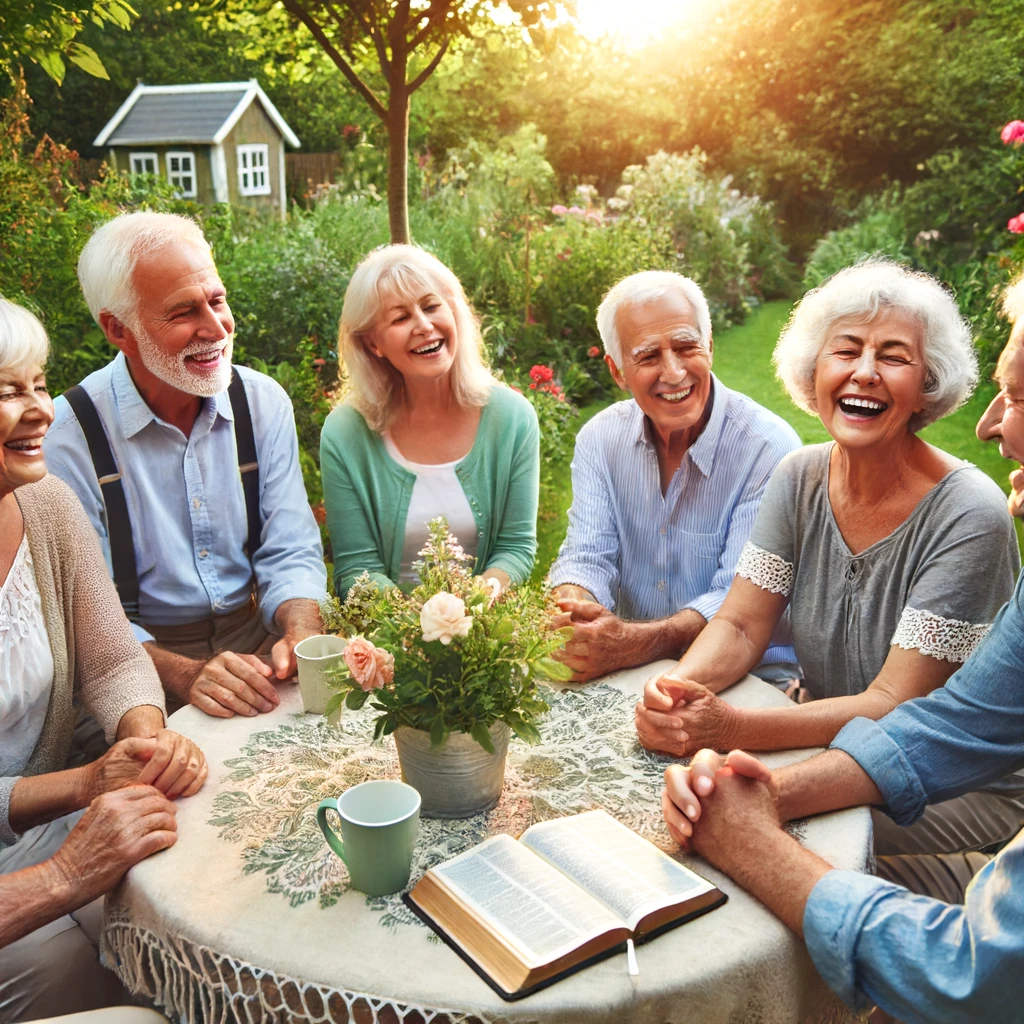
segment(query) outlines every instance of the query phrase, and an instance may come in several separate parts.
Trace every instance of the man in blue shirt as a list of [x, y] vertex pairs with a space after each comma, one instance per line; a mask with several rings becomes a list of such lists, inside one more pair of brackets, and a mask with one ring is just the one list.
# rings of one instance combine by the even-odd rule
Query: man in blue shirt
[[[848, 1005], [859, 1011], [873, 1004], [907, 1022], [997, 1022], [1021, 1020], [1024, 990], [1024, 831], [993, 857], [979, 853], [891, 859], [906, 862], [894, 876], [906, 879], [910, 889], [878, 877], [834, 869], [783, 831], [781, 822], [859, 804], [882, 805], [898, 824], [912, 824], [930, 803], [951, 799], [1024, 767], [1024, 576], [977, 651], [942, 689], [904, 704], [877, 722], [856, 718], [840, 732], [826, 753], [773, 773], [744, 751], [735, 751], [725, 760], [712, 751], [699, 751], [688, 769], [678, 765], [668, 768], [662, 809], [674, 837], [732, 876], [804, 938], [819, 973]], [[978, 424], [979, 437], [999, 440], [1002, 455], [1019, 461], [1024, 453], [1024, 324], [1020, 319], [996, 369], [1000, 391]], [[1024, 472], [1011, 473], [1010, 511], [1020, 513]]]
[[[109, 341], [121, 351], [111, 363], [91, 375], [55, 403], [56, 420], [43, 445], [48, 468], [75, 489], [95, 529], [126, 606], [135, 613], [133, 627], [154, 661], [169, 698], [221, 717], [269, 711], [280, 702], [271, 681], [295, 674], [294, 644], [321, 631], [318, 602], [326, 593], [326, 576], [318, 528], [308, 505], [300, 469], [293, 413], [287, 394], [271, 378], [244, 367], [237, 368], [244, 397], [229, 399], [234, 322], [209, 246], [195, 222], [168, 214], [136, 213], [119, 216], [96, 230], [81, 254], [79, 276], [86, 302]], [[253, 463], [239, 466], [246, 424], [251, 423]], [[258, 485], [245, 494], [241, 471], [258, 473]], [[113, 459], [113, 472], [104, 472], [97, 444]], [[132, 600], [127, 602], [121, 572], [131, 579]], [[90, 406], [97, 420], [87, 441]], [[128, 512], [118, 520], [117, 501]]]
[[[579, 431], [572, 466], [573, 497], [566, 540], [549, 574], [562, 614], [555, 622], [576, 629], [562, 656], [580, 681], [660, 658], [679, 658], [720, 606], [732, 581], [737, 560], [751, 530], [766, 483], [781, 459], [801, 443], [789, 424], [743, 395], [727, 388], [712, 374], [711, 321], [706, 299], [694, 281], [672, 272], [637, 273], [616, 284], [603, 300], [596, 316], [608, 366], [617, 385], [633, 397], [600, 413]], [[775, 638], [765, 657], [766, 678], [787, 679], [799, 674], [786, 629]]]

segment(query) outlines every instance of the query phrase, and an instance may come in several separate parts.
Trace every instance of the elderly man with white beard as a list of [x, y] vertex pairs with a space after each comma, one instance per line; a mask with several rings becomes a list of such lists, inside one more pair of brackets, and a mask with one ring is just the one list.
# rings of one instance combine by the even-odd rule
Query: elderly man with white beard
[[83, 250], [77, 271], [91, 313], [119, 355], [55, 401], [55, 421], [43, 443], [48, 466], [77, 493], [97, 533], [128, 617], [156, 666], [169, 700], [192, 704], [213, 716], [252, 715], [272, 710], [280, 701], [272, 682], [295, 675], [294, 645], [322, 629], [317, 601], [327, 592], [319, 530], [307, 502], [300, 466], [292, 405], [282, 388], [265, 374], [231, 364], [234, 321], [207, 241], [193, 220], [169, 214], [139, 212], [119, 216], [96, 230]]

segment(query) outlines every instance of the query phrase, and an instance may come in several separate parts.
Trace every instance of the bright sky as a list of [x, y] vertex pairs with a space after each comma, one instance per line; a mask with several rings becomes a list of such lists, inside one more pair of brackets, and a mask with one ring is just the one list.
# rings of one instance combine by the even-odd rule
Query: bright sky
[[593, 39], [608, 34], [620, 35], [627, 44], [641, 44], [656, 36], [664, 29], [689, 20], [696, 13], [718, 2], [718, 0], [577, 0], [577, 15], [580, 33]]

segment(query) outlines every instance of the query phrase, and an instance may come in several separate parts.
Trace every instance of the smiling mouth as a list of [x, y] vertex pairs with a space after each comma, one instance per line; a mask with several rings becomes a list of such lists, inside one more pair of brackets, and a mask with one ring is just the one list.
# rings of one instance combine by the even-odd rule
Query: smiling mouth
[[219, 361], [224, 351], [224, 347], [220, 347], [214, 350], [186, 355], [185, 362], [200, 368], [209, 368], [215, 366]]
[[673, 392], [662, 392], [658, 393], [657, 397], [671, 403], [676, 404], [685, 400], [691, 393], [693, 389], [693, 385], [682, 390]]
[[30, 456], [36, 456], [42, 454], [41, 438], [27, 438], [23, 439], [10, 441], [5, 443], [4, 447], [19, 454]]
[[439, 352], [446, 342], [442, 337], [431, 341], [415, 349], [411, 350], [411, 354], [416, 355], [423, 355], [428, 356]]
[[851, 416], [872, 418], [878, 416], [888, 408], [888, 404], [875, 399], [865, 398], [844, 397], [838, 400], [839, 407], [846, 415]]

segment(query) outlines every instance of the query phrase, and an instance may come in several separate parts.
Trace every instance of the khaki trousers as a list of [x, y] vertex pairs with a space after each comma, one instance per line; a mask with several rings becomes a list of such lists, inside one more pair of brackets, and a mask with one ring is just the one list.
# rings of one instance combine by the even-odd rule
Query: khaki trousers
[[[0, 949], [0, 1023], [23, 1021], [123, 1004], [128, 1001], [126, 993], [116, 976], [98, 963], [98, 947], [102, 921], [103, 900], [99, 899], [69, 915], [65, 915]], [[77, 813], [29, 830], [12, 846], [0, 849], [0, 874], [12, 873], [38, 864], [53, 855], [82, 815]]]
[[217, 654], [228, 651], [244, 654], [267, 654], [277, 639], [264, 628], [254, 595], [247, 604], [232, 612], [191, 623], [173, 626], [143, 625], [159, 646], [186, 657], [205, 662]]
[[1007, 792], [977, 791], [929, 806], [915, 825], [900, 827], [881, 811], [872, 810], [877, 861], [876, 874], [921, 895], [929, 896], [953, 904], [963, 904], [966, 887], [974, 876], [991, 858], [988, 848], [1000, 846], [1015, 836], [1024, 826], [1024, 797], [1013, 791], [1014, 780], [1003, 780]]

